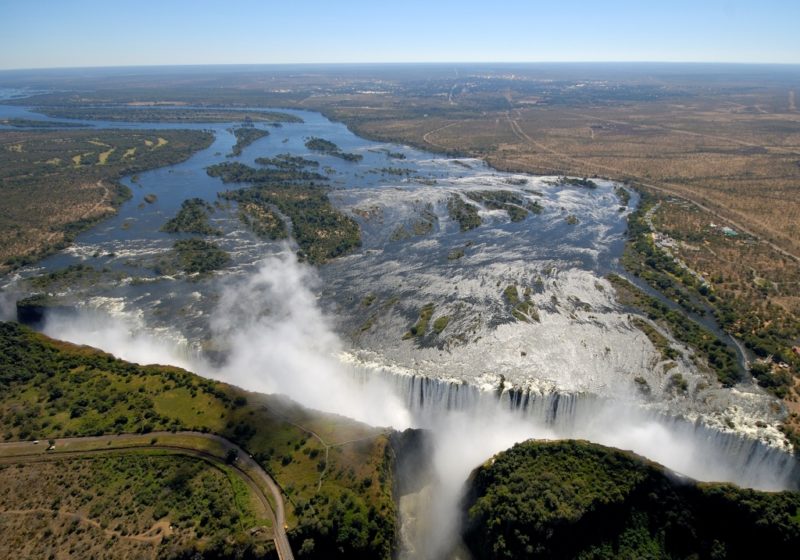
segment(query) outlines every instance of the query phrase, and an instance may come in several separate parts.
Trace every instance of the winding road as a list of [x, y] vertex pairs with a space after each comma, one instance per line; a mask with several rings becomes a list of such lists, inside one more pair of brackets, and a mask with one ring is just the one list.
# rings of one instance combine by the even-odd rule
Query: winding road
[[438, 132], [459, 124], [458, 121], [456, 121], [437, 128], [429, 131], [422, 136], [423, 141], [432, 146], [440, 148], [447, 148], [444, 146], [436, 143], [431, 140], [430, 136]]
[[[86, 455], [131, 453], [143, 450], [159, 449], [203, 459], [215, 465], [232, 467], [258, 498], [272, 519], [275, 546], [280, 560], [295, 560], [286, 533], [286, 521], [283, 497], [276, 482], [253, 458], [234, 443], [220, 436], [198, 432], [154, 432], [147, 434], [129, 434], [57, 439], [50, 450], [47, 443], [20, 442], [0, 443], [0, 464], [13, 464], [60, 460], [67, 458], [85, 457]], [[236, 453], [236, 460], [230, 465], [225, 459], [231, 451]]]

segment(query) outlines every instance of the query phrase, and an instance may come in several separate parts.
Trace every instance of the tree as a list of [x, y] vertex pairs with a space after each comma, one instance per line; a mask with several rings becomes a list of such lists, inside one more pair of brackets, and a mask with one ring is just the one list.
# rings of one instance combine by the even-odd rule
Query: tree
[[233, 449], [229, 449], [226, 454], [226, 458], [225, 459], [227, 464], [232, 464], [236, 461], [238, 457], [238, 453], [237, 450]]
[[308, 538], [303, 541], [301, 546], [299, 550], [299, 556], [303, 557], [304, 556], [310, 556], [313, 552], [315, 547], [315, 543], [313, 538]]

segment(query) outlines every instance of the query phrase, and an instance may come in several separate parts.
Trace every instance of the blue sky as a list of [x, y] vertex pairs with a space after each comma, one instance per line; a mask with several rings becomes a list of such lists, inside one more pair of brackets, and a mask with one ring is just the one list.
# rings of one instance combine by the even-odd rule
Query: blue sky
[[670, 61], [800, 63], [800, 0], [661, 0], [441, 1], [397, 0], [393, 1], [331, 0], [160, 0], [0, 0], [0, 69], [122, 65], [337, 62]]

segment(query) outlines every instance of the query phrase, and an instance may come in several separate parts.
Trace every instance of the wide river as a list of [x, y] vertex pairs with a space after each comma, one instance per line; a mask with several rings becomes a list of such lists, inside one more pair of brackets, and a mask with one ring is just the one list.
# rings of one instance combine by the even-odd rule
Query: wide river
[[[236, 141], [231, 128], [241, 123], [189, 124], [76, 121], [95, 128], [156, 129], [192, 128], [213, 131], [214, 143], [185, 162], [122, 179], [134, 195], [115, 215], [80, 235], [68, 249], [0, 280], [6, 316], [13, 313], [13, 301], [37, 292], [29, 278], [80, 263], [94, 267], [95, 273], [48, 291], [73, 312], [50, 318], [44, 328], [51, 335], [103, 348], [132, 361], [173, 363], [256, 390], [285, 393], [307, 405], [344, 414], [376, 424], [435, 426], [441, 413], [451, 410], [472, 412], [472, 417], [497, 418], [496, 406], [515, 411], [525, 430], [498, 424], [464, 461], [467, 469], [505, 446], [525, 437], [582, 437], [635, 450], [691, 476], [773, 488], [785, 487], [794, 467], [778, 429], [781, 413], [776, 401], [749, 383], [723, 390], [711, 375], [694, 364], [690, 350], [673, 341], [680, 357], [665, 361], [633, 320], [636, 312], [619, 305], [605, 274], [621, 271], [618, 262], [624, 246], [627, 215], [639, 200], [633, 191], [629, 207], [621, 207], [614, 182], [598, 180], [596, 189], [561, 183], [554, 178], [496, 172], [479, 160], [438, 156], [406, 146], [369, 141], [317, 113], [286, 110], [304, 122], [257, 126], [271, 132], [235, 157], [227, 157]], [[159, 231], [187, 198], [198, 197], [215, 204], [218, 193], [238, 187], [207, 176], [207, 166], [235, 160], [256, 167], [254, 159], [286, 153], [319, 161], [319, 171], [329, 178], [331, 202], [360, 223], [363, 243], [358, 251], [316, 268], [297, 263], [293, 243], [260, 241], [240, 224], [235, 205], [220, 203], [211, 220], [224, 234], [212, 240], [232, 255], [231, 267], [209, 276], [161, 275], [159, 262], [181, 236]], [[543, 209], [518, 222], [468, 195], [500, 190]], [[483, 225], [464, 233], [447, 214], [452, 196], [477, 206]], [[357, 163], [313, 152], [304, 145], [309, 137], [320, 137], [364, 158]], [[26, 108], [0, 105], [0, 118], [49, 119]], [[425, 337], [407, 336], [426, 303], [432, 311]], [[532, 311], [529, 321], [514, 316], [508, 290], [511, 286]], [[686, 380], [688, 391], [675, 391], [675, 374]]]

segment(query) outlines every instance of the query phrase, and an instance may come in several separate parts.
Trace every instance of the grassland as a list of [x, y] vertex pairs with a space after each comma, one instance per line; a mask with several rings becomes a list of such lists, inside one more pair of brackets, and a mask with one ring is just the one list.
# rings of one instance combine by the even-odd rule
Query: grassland
[[522, 558], [773, 558], [791, 556], [800, 544], [800, 492], [764, 493], [722, 484], [698, 484], [676, 478], [661, 467], [633, 454], [579, 441], [549, 442], [528, 441], [499, 454], [473, 472], [464, 504], [467, 543], [475, 559]]
[[[336, 416], [313, 413], [279, 397], [250, 394], [229, 385], [207, 380], [176, 368], [130, 364], [93, 349], [56, 342], [12, 323], [0, 323], [0, 431], [6, 441], [161, 431], [186, 430], [215, 433], [238, 443], [278, 482], [289, 500], [289, 534], [296, 551], [305, 544], [308, 558], [390, 558], [393, 546], [394, 522], [388, 438], [382, 432]], [[96, 493], [96, 488], [86, 487], [82, 493]], [[164, 496], [155, 503], [166, 506]]]
[[[212, 135], [199, 131], [170, 131], [70, 130], [66, 131], [0, 131], [0, 191], [4, 202], [0, 209], [0, 271], [32, 261], [50, 251], [64, 247], [80, 231], [113, 212], [131, 193], [117, 181], [123, 176], [179, 162], [211, 143]], [[159, 146], [159, 138], [165, 140]]]

